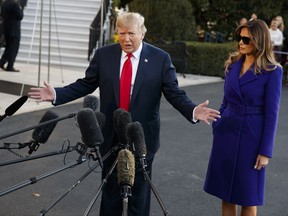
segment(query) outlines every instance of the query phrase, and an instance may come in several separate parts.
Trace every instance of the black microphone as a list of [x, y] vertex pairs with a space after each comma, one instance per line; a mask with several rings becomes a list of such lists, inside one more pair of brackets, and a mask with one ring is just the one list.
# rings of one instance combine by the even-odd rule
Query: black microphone
[[123, 198], [128, 198], [126, 197], [131, 196], [131, 188], [134, 184], [135, 174], [135, 160], [133, 155], [131, 151], [127, 149], [123, 149], [119, 151], [117, 159], [118, 159], [117, 167], [117, 171], [118, 183], [121, 188], [121, 194]]
[[1, 116], [0, 117], [0, 123], [5, 117], [10, 116], [11, 116], [27, 101], [28, 97], [29, 96], [22, 96], [13, 103], [7, 108], [6, 107], [5, 114]]
[[93, 110], [94, 111], [96, 111], [98, 109], [99, 105], [99, 100], [96, 96], [92, 95], [88, 95], [84, 97], [83, 102], [83, 108], [89, 108]]
[[102, 133], [95, 114], [93, 110], [89, 108], [84, 108], [78, 112], [77, 115], [77, 120], [80, 130], [82, 136], [82, 140], [87, 148], [92, 148], [90, 155], [92, 155], [93, 159], [94, 160], [98, 160], [99, 164], [103, 169], [103, 164], [100, 153], [99, 152], [97, 148], [104, 140]]
[[136, 168], [140, 168], [146, 181], [149, 183], [150, 187], [161, 207], [165, 216], [169, 216], [170, 214], [168, 210], [166, 208], [151, 180], [146, 170], [147, 165], [146, 158], [146, 153], [147, 155], [145, 140], [144, 131], [142, 126], [140, 122], [134, 121], [136, 122], [131, 123], [127, 125], [127, 135], [128, 141], [130, 145], [133, 144], [135, 148], [133, 152], [135, 156], [136, 164]]
[[92, 95], [88, 95], [84, 97], [83, 104], [83, 108], [89, 108], [93, 110], [96, 116], [98, 122], [101, 129], [103, 128], [105, 124], [106, 118], [104, 114], [98, 111], [97, 111], [99, 107], [99, 100], [96, 96]]
[[129, 144], [134, 146], [134, 153], [136, 160], [137, 168], [139, 163], [140, 162], [141, 167], [143, 170], [147, 166], [146, 157], [147, 152], [146, 148], [144, 132], [143, 128], [140, 122], [136, 121], [127, 125], [127, 136], [128, 142]]
[[[34, 151], [35, 151], [39, 148], [40, 144], [42, 144], [46, 143], [48, 139], [55, 127], [57, 123], [58, 122], [54, 122], [44, 125], [40, 125], [44, 122], [52, 120], [58, 118], [58, 115], [52, 111], [48, 110], [43, 116], [39, 122], [40, 126], [35, 129], [32, 134], [32, 138], [29, 142], [23, 143], [17, 143], [18, 145], [18, 149], [26, 148], [28, 145], [29, 149], [28, 153], [30, 154]], [[3, 149], [17, 149], [14, 147], [10, 148], [10, 144], [17, 144], [15, 143], [9, 143], [5, 142], [4, 145]]]
[[[31, 154], [32, 152], [37, 150], [39, 146], [39, 144], [43, 144], [46, 143], [51, 134], [56, 126], [57, 122], [52, 122], [52, 123], [45, 125], [39, 127], [34, 130], [32, 134], [32, 140], [30, 146], [29, 144], [29, 149], [28, 154]], [[40, 125], [41, 123], [55, 119], [59, 117], [56, 113], [48, 109], [39, 122]]]
[[114, 110], [113, 115], [113, 124], [115, 132], [118, 134], [117, 123], [119, 119], [120, 114], [124, 112], [128, 112], [127, 111], [121, 108], [117, 108], [119, 109]]
[[81, 132], [82, 138], [82, 140], [87, 147], [92, 148], [96, 146], [99, 146], [104, 140], [101, 130], [96, 117], [92, 109], [88, 108], [82, 108], [77, 114], [77, 121]]
[[104, 126], [106, 121], [106, 118], [104, 114], [98, 111], [95, 111], [94, 113], [98, 122], [98, 123], [100, 127], [100, 129], [103, 129]]
[[129, 148], [129, 146], [127, 146], [128, 142], [126, 132], [126, 126], [130, 123], [132, 122], [131, 114], [129, 112], [125, 111], [119, 114], [119, 117], [117, 122], [117, 126], [116, 128], [119, 140], [120, 145], [123, 145]]

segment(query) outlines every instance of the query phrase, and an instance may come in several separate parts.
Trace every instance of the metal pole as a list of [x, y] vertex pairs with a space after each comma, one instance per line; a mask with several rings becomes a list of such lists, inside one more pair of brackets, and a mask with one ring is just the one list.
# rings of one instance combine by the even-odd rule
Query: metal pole
[[40, 82], [41, 70], [41, 63], [42, 47], [42, 31], [43, 15], [43, 0], [41, 0], [41, 11], [40, 26], [40, 31], [39, 46], [39, 55], [38, 70], [38, 87], [40, 86]]
[[51, 53], [50, 55], [51, 51], [51, 2], [52, 4], [51, 0], [49, 2], [49, 35], [48, 50], [48, 74], [47, 79], [49, 84], [50, 82], [50, 65]]
[[103, 41], [103, 26], [104, 16], [103, 18], [104, 14], [104, 6], [103, 8], [104, 4], [104, 0], [101, 0], [101, 17], [100, 21], [101, 19], [100, 28], [100, 34], [99, 43], [99, 47], [102, 47]]

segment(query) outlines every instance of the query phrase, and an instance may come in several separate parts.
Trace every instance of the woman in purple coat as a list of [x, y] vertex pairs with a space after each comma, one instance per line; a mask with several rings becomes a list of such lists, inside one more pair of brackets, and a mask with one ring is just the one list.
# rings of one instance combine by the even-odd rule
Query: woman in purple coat
[[280, 102], [282, 83], [282, 68], [276, 61], [273, 54], [273, 50], [269, 32], [266, 23], [259, 19], [249, 21], [245, 24], [240, 26], [236, 29], [236, 39], [238, 43], [238, 48], [237, 52], [231, 53], [225, 64], [226, 72], [224, 91], [224, 97], [220, 108], [221, 118], [217, 122], [213, 122], [213, 143], [204, 189], [206, 192], [219, 198], [222, 200], [222, 216], [237, 216], [237, 205], [242, 206], [241, 211], [241, 216], [255, 216], [257, 213], [257, 206], [262, 205], [264, 200], [265, 176], [265, 168], [269, 160], [272, 156], [273, 146], [276, 131]]

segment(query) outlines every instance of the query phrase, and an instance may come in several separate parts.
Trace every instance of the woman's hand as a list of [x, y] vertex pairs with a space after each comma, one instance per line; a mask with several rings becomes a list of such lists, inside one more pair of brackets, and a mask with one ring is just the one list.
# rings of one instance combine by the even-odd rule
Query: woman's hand
[[259, 154], [257, 157], [256, 162], [254, 166], [254, 169], [261, 170], [261, 169], [266, 167], [267, 166], [269, 162], [269, 158], [265, 156]]

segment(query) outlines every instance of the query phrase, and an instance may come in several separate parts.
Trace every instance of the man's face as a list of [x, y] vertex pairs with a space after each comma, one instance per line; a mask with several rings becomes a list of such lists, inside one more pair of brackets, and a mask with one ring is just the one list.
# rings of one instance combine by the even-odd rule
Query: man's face
[[124, 52], [128, 53], [132, 53], [136, 51], [139, 47], [144, 37], [144, 33], [141, 33], [137, 27], [136, 25], [133, 25], [128, 28], [129, 27], [118, 27], [118, 32], [119, 42], [121, 47]]

